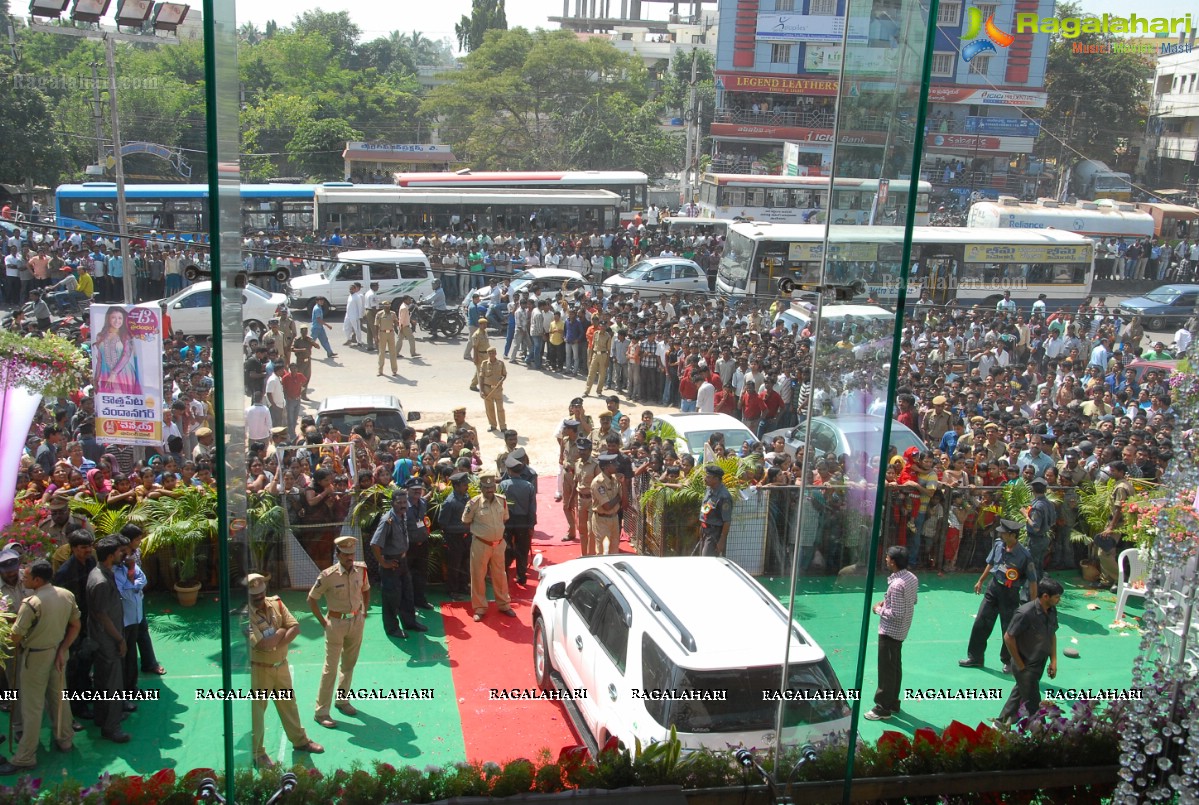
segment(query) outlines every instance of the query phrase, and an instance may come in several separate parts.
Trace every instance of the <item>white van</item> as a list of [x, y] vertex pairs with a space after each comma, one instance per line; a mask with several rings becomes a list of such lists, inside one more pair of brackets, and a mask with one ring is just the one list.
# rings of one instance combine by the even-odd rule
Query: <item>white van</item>
[[379, 293], [389, 292], [388, 297], [402, 292], [419, 299], [432, 293], [434, 276], [427, 256], [420, 249], [392, 249], [388, 250], [354, 250], [342, 252], [333, 262], [332, 267], [320, 273], [302, 276], [291, 280], [289, 290], [289, 306], [293, 309], [310, 309], [317, 297], [326, 297], [334, 309], [344, 309], [350, 294], [350, 286], [356, 282], [361, 284], [365, 293], [372, 282], [379, 282]]

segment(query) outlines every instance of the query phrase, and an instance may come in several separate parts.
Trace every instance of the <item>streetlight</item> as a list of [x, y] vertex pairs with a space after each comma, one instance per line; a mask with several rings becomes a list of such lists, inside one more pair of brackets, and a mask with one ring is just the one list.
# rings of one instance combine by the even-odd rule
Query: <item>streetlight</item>
[[[144, 42], [149, 40], [176, 45], [179, 40], [173, 36], [161, 37], [154, 35], [159, 30], [174, 32], [186, 17], [190, 7], [186, 4], [162, 2], [154, 3], [150, 0], [119, 0], [114, 22], [117, 30], [73, 27], [36, 22], [37, 17], [59, 20], [70, 0], [30, 0], [30, 28], [41, 32], [102, 40], [105, 46], [117, 205], [117, 224], [122, 272], [124, 303], [133, 304], [135, 300], [135, 274], [130, 256], [124, 163], [122, 154], [115, 67], [115, 41]], [[112, 0], [75, 0], [70, 16], [70, 21], [98, 24], [107, 13]], [[153, 16], [152, 30], [147, 33], [122, 32], [121, 27], [142, 29]]]

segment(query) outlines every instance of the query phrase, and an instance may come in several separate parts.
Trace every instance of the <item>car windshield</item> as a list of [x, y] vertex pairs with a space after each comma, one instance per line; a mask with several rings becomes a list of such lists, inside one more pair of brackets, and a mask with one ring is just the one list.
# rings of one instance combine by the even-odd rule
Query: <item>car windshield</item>
[[693, 454], [700, 454], [711, 436], [715, 433], [724, 433], [724, 443], [727, 449], [738, 451], [746, 440], [756, 444], [757, 439], [749, 429], [713, 429], [689, 432], [685, 436], [689, 451]]
[[[782, 666], [770, 666], [700, 671], [675, 667], [673, 683], [667, 687], [677, 691], [718, 691], [724, 700], [647, 701], [646, 706], [651, 716], [663, 727], [674, 726], [679, 732], [696, 733], [774, 731], [778, 704], [771, 695], [778, 690]], [[833, 700], [792, 701], [784, 709], [784, 727], [797, 727], [825, 723], [849, 716], [849, 709], [845, 701]], [[794, 665], [790, 668], [788, 691], [839, 692], [841, 687], [828, 661], [823, 659], [818, 662]]]
[[519, 282], [528, 282], [537, 278], [530, 270], [524, 270], [515, 275], [511, 280], [512, 284]]
[[634, 264], [621, 273], [621, 276], [630, 279], [642, 279], [651, 271], [654, 266], [648, 261], [643, 260]]
[[245, 291], [250, 294], [256, 296], [265, 301], [269, 301], [270, 297], [270, 294], [258, 286], [251, 284], [247, 284], [244, 288]]
[[1177, 291], [1173, 288], [1161, 288], [1143, 295], [1143, 298], [1149, 301], [1161, 304], [1172, 304], [1179, 295]]
[[369, 418], [374, 420], [374, 432], [382, 439], [401, 439], [403, 430], [407, 427], [405, 420], [399, 412], [373, 409], [363, 410], [337, 411], [321, 415], [321, 421], [327, 421], [337, 429], [347, 440], [353, 428]]

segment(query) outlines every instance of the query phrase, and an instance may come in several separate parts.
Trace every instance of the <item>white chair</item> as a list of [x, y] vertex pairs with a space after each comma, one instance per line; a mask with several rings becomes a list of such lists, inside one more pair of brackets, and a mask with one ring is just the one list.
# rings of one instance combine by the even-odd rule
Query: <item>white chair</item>
[[[1144, 598], [1146, 594], [1144, 585], [1148, 572], [1148, 567], [1141, 557], [1139, 548], [1130, 548], [1121, 552], [1118, 557], [1119, 576], [1116, 595], [1117, 597], [1115, 613], [1115, 620], [1120, 621], [1123, 616], [1125, 606], [1129, 597], [1134, 595]], [[1141, 582], [1139, 587], [1131, 586], [1137, 582]]]

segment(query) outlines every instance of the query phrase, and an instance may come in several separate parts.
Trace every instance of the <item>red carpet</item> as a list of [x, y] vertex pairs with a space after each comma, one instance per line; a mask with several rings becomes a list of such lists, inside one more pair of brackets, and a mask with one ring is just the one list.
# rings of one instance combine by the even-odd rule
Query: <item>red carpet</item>
[[[509, 572], [509, 590], [518, 618], [512, 619], [498, 614], [493, 602], [484, 621], [475, 624], [469, 602], [443, 603], [442, 612], [468, 761], [503, 761], [537, 754], [535, 749], [518, 754], [514, 747], [546, 748], [556, 758], [560, 748], [581, 743], [562, 704], [540, 701], [490, 700], [490, 688], [536, 689], [533, 666], [531, 602], [537, 585], [537, 574], [530, 568], [528, 588], [515, 585], [513, 573]], [[567, 529], [561, 503], [553, 501], [556, 478], [550, 477], [539, 478], [538, 521], [533, 541], [533, 555], [542, 552], [546, 564], [556, 564], [580, 556], [579, 544], [560, 542]]]

